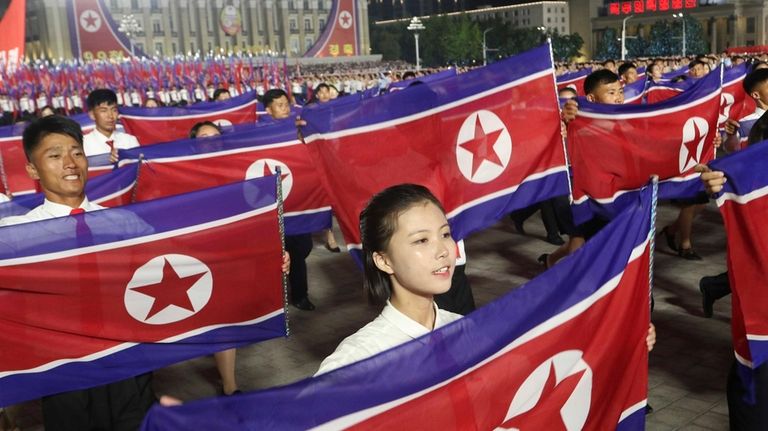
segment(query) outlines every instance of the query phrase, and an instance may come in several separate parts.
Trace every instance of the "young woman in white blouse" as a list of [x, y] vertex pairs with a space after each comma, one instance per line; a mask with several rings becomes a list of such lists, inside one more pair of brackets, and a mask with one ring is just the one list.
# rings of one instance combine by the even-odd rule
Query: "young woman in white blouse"
[[450, 287], [456, 259], [456, 244], [451, 235], [448, 222], [440, 202], [423, 185], [403, 184], [388, 188], [373, 197], [360, 215], [360, 226], [364, 263], [364, 286], [372, 303], [386, 303], [381, 314], [373, 321], [343, 341], [332, 354], [323, 361], [317, 373], [321, 374], [366, 358], [425, 334], [434, 329], [461, 318], [461, 315], [438, 309], [433, 300], [434, 295], [446, 292]]

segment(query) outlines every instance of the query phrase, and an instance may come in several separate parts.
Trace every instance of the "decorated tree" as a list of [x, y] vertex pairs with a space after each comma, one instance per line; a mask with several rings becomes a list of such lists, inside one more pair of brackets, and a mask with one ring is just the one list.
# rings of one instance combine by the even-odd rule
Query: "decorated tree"
[[621, 57], [620, 46], [616, 30], [612, 28], [608, 28], [604, 30], [603, 36], [599, 43], [595, 57], [602, 60], [611, 59], [617, 59]]

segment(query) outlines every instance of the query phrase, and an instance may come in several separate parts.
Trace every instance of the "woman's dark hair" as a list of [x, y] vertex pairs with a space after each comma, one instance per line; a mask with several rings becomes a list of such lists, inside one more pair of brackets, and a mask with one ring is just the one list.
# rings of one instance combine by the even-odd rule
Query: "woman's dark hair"
[[220, 126], [210, 121], [203, 121], [195, 124], [190, 130], [189, 134], [189, 138], [192, 139], [197, 138], [197, 135], [202, 127], [209, 126], [217, 129], [220, 134], [223, 132]]
[[362, 245], [364, 272], [364, 288], [368, 295], [369, 302], [373, 304], [380, 304], [385, 302], [389, 299], [392, 289], [390, 275], [376, 267], [373, 257], [374, 252], [382, 252], [386, 250], [397, 227], [397, 219], [404, 212], [415, 205], [420, 204], [432, 203], [445, 212], [440, 202], [426, 187], [414, 184], [401, 184], [387, 188], [372, 197], [360, 214], [360, 229]]
[[41, 143], [44, 138], [50, 134], [59, 134], [71, 136], [78, 144], [83, 145], [83, 136], [81, 126], [72, 119], [58, 115], [51, 115], [43, 118], [36, 119], [27, 126], [23, 133], [22, 139], [24, 151], [28, 161], [31, 161], [31, 155], [36, 147]]

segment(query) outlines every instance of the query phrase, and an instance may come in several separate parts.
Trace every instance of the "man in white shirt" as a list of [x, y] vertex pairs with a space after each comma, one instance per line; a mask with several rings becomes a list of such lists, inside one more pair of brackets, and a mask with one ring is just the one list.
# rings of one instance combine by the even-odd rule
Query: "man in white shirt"
[[[88, 201], [84, 191], [88, 172], [88, 162], [83, 149], [83, 136], [79, 124], [66, 117], [53, 115], [39, 119], [28, 126], [23, 133], [23, 145], [28, 161], [26, 169], [32, 179], [38, 180], [45, 197], [44, 203], [23, 216], [6, 217], [0, 221], [0, 226], [11, 225], [67, 216], [71, 216], [103, 208]], [[44, 426], [46, 430], [117, 429], [138, 429], [145, 414], [155, 399], [151, 386], [151, 372], [105, 385], [46, 396], [42, 401]]]
[[95, 128], [91, 132], [84, 136], [83, 146], [86, 156], [110, 153], [110, 162], [115, 163], [118, 158], [117, 150], [138, 147], [139, 143], [135, 137], [126, 133], [116, 131], [116, 127], [119, 116], [116, 95], [111, 89], [98, 89], [91, 92], [87, 97], [88, 115], [95, 123]]

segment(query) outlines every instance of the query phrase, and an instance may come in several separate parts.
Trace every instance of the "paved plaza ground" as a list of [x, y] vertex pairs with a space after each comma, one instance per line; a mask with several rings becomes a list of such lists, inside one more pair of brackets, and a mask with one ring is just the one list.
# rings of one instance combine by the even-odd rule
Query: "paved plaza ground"
[[[721, 219], [713, 202], [696, 220], [694, 228], [694, 247], [705, 258], [701, 261], [687, 261], [671, 254], [663, 242], [657, 244], [655, 260], [655, 309], [651, 317], [657, 328], [658, 342], [650, 357], [649, 400], [655, 411], [647, 417], [647, 430], [728, 430], [728, 414], [725, 393], [726, 377], [732, 358], [730, 339], [730, 299], [724, 299], [716, 304], [714, 318], [703, 318], [698, 282], [702, 275], [715, 275], [725, 270], [725, 238]], [[379, 311], [368, 306], [361, 288], [361, 273], [347, 254], [333, 254], [323, 249], [321, 239], [317, 235], [315, 248], [308, 259], [311, 299], [318, 308], [308, 313], [289, 306], [291, 337], [272, 340], [238, 350], [237, 376], [242, 390], [251, 390], [294, 382], [313, 374], [323, 358], [332, 352], [340, 341], [374, 318]], [[487, 230], [473, 235], [466, 242], [468, 261], [467, 270], [477, 305], [482, 306], [540, 274], [543, 269], [536, 261], [537, 256], [556, 248], [545, 242], [543, 227], [537, 214], [525, 224], [527, 235], [517, 233], [510, 222], [506, 220]], [[203, 357], [158, 370], [155, 374], [155, 391], [188, 400], [216, 395], [219, 382], [212, 357]], [[39, 402], [30, 402], [22, 406], [19, 421], [22, 430], [42, 430]], [[660, 205], [657, 225], [661, 228], [675, 219], [678, 210], [668, 205]]]

